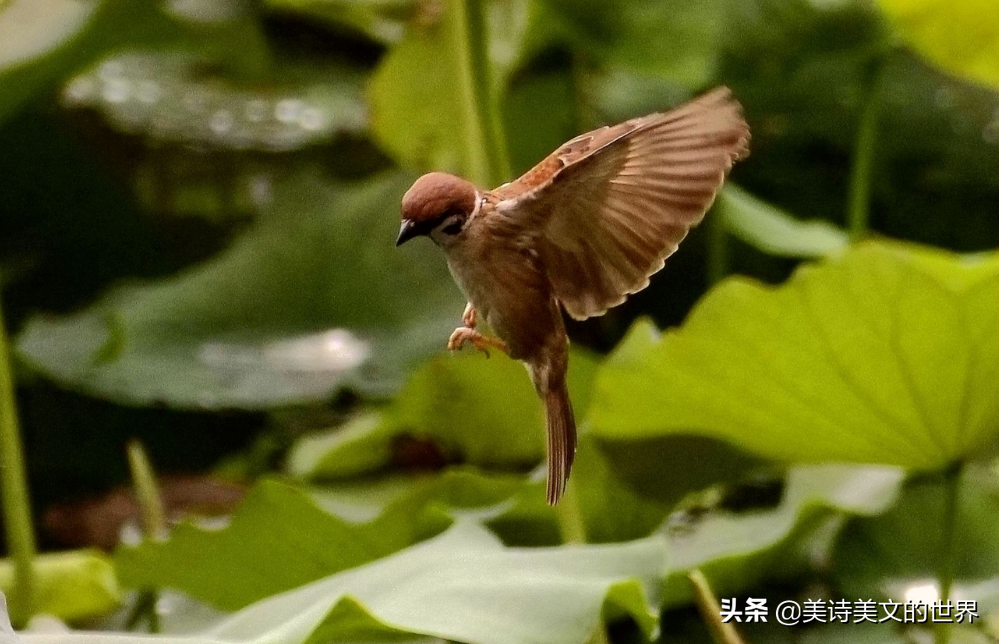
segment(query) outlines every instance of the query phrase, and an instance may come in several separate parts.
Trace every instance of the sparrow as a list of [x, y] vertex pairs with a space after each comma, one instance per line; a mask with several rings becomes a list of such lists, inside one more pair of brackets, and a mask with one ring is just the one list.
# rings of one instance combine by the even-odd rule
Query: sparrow
[[[458, 176], [440, 172], [425, 173], [406, 191], [401, 204], [402, 225], [395, 245], [426, 235], [444, 251], [452, 275], [468, 301], [459, 326], [446, 344], [453, 352], [469, 342], [482, 352], [494, 347], [525, 363], [534, 386], [545, 407], [547, 430], [547, 502], [555, 506], [565, 489], [575, 454], [576, 426], [566, 382], [569, 342], [561, 311], [578, 320], [600, 315], [646, 287], [691, 228], [701, 222], [734, 162], [747, 156], [750, 134], [740, 106], [727, 88], [719, 87], [666, 113], [655, 113], [585, 133], [565, 143], [520, 178], [487, 191]], [[482, 334], [476, 325], [483, 320], [497, 337]]]

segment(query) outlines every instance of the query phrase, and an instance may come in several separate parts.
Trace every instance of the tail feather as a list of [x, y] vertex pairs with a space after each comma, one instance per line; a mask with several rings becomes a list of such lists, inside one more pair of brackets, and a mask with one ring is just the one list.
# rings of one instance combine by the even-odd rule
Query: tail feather
[[555, 505], [564, 492], [574, 458], [576, 447], [576, 427], [570, 399], [566, 386], [563, 382], [561, 385], [550, 389], [543, 394], [546, 410], [548, 446], [547, 455], [548, 459], [547, 500], [550, 505]]

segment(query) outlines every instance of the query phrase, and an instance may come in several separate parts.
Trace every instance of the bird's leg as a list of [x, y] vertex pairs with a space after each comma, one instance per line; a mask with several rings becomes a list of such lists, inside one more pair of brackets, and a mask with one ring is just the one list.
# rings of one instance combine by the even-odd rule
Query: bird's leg
[[462, 320], [465, 327], [472, 329], [474, 329], [476, 325], [476, 312], [471, 303], [469, 301], [466, 306], [462, 315]]
[[471, 342], [476, 349], [484, 353], [489, 357], [488, 347], [492, 347], [508, 354], [508, 349], [505, 343], [501, 339], [485, 336], [476, 330], [466, 326], [462, 326], [455, 329], [448, 341], [448, 349], [452, 351], [460, 350], [463, 346], [465, 342]]
[[453, 351], [460, 350], [466, 342], [471, 342], [475, 348], [489, 357], [488, 347], [493, 347], [508, 354], [506, 344], [500, 339], [483, 335], [475, 329], [477, 320], [476, 312], [471, 303], [467, 303], [462, 315], [462, 321], [464, 326], [456, 328], [450, 337], [447, 345], [449, 350]]

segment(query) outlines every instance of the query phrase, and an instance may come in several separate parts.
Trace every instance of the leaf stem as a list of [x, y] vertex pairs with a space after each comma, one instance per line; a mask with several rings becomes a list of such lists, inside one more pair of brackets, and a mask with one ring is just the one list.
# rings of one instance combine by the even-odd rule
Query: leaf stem
[[[957, 550], [956, 545], [956, 535], [957, 517], [959, 502], [959, 494], [963, 463], [958, 462], [944, 473], [945, 494], [942, 509], [942, 531], [937, 572], [937, 579], [940, 595], [940, 602], [946, 604], [951, 598], [954, 579]], [[951, 629], [944, 623], [938, 623], [935, 633], [936, 644], [945, 644], [949, 641]]]
[[880, 53], [872, 62], [865, 85], [865, 94], [854, 148], [848, 192], [848, 228], [851, 241], [855, 242], [867, 236], [869, 225], [871, 181], [880, 107], [881, 82], [886, 56]]
[[156, 610], [156, 605], [159, 600], [159, 592], [152, 590], [140, 590], [137, 595], [135, 603], [129, 613], [125, 623], [126, 630], [131, 631], [136, 628], [143, 618], [148, 619], [148, 632], [153, 633], [159, 633], [161, 629], [159, 615]]
[[722, 620], [720, 605], [706, 578], [699, 569], [694, 569], [686, 575], [693, 587], [697, 606], [707, 626], [713, 641], [717, 644], [745, 644], [733, 625]]
[[15, 583], [10, 610], [15, 613], [17, 622], [27, 621], [34, 613], [36, 602], [36, 581], [33, 563], [36, 551], [27, 481], [27, 474], [24, 460], [15, 400], [15, 387], [8, 340], [3, 322], [2, 308], [0, 308], [0, 491], [2, 495], [3, 516], [9, 550], [14, 563]]
[[554, 508], [561, 535], [565, 544], [578, 543], [585, 543], [587, 539], [586, 529], [574, 483], [571, 479], [567, 483], [565, 491], [560, 501]]
[[497, 79], [491, 69], [488, 47], [490, 43], [485, 14], [485, 3], [481, 0], [450, 0], [452, 37], [454, 43], [458, 66], [457, 73], [465, 133], [465, 157], [471, 179], [480, 185], [493, 186], [505, 181], [511, 173], [498, 94], [495, 90]]
[[[576, 490], [576, 486], [571, 479], [567, 483], [565, 491], [561, 499], [554, 509], [559, 529], [565, 544], [578, 544], [585, 543], [587, 539], [585, 523], [581, 509], [581, 505]], [[609, 644], [610, 640], [605, 624], [600, 621], [589, 639], [587, 644]]]
[[491, 42], [485, 13], [487, 4], [482, 0], [468, 0], [468, 20], [473, 72], [479, 99], [478, 104], [481, 110], [479, 117], [488, 142], [487, 155], [490, 167], [490, 185], [497, 185], [512, 178], [500, 101], [501, 93], [497, 85], [501, 80], [492, 68], [489, 47]]
[[716, 205], [710, 214], [708, 224], [708, 243], [707, 274], [709, 286], [719, 282], [729, 273], [729, 254], [725, 215], [724, 210]]
[[451, 28], [457, 62], [457, 79], [461, 105], [465, 147], [465, 160], [471, 180], [479, 185], [486, 185], [491, 183], [490, 163], [486, 143], [486, 132], [482, 109], [479, 103], [479, 94], [477, 88], [470, 20], [470, 15], [478, 10], [473, 7], [471, 11], [469, 5], [477, 5], [479, 0], [450, 0], [451, 15], [449, 22]]

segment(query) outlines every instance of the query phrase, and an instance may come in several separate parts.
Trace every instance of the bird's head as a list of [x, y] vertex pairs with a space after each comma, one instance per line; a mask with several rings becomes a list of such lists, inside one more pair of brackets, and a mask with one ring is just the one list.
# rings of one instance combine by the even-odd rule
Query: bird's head
[[472, 183], [457, 176], [439, 172], [434, 172], [421, 176], [404, 195], [401, 208], [402, 224], [396, 243], [397, 246], [415, 237], [426, 235], [431, 237], [436, 243], [441, 244], [448, 242], [459, 234], [476, 208], [479, 197], [478, 192]]

